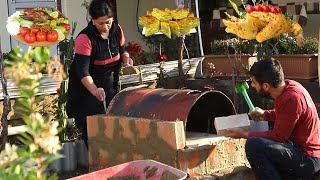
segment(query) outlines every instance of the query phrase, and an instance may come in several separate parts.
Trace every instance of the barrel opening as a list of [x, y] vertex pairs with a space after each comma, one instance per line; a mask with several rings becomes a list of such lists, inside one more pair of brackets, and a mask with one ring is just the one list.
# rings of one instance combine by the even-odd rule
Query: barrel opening
[[186, 131], [193, 132], [201, 132], [206, 133], [217, 134], [216, 130], [214, 126], [214, 121], [215, 117], [227, 116], [230, 115], [235, 114], [235, 110], [233, 105], [229, 98], [222, 93], [218, 91], [211, 91], [205, 93], [201, 96], [199, 98], [194, 104], [191, 109], [188, 115], [188, 118], [186, 124]]

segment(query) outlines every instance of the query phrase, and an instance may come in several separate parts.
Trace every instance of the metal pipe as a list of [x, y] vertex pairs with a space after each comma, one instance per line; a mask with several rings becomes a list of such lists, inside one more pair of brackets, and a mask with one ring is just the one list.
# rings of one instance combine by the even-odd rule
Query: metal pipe
[[[201, 27], [200, 26], [196, 27], [198, 28], [198, 35], [200, 50], [200, 54], [202, 58], [204, 55], [202, 41], [201, 31]], [[199, 4], [198, 0], [195, 0], [196, 12], [196, 17], [199, 18], [199, 7], [198, 2]]]

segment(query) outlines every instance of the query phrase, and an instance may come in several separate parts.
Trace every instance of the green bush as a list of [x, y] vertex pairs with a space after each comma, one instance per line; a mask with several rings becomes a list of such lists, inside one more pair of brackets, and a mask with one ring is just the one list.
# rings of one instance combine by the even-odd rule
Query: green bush
[[211, 48], [211, 54], [218, 55], [222, 55], [239, 53], [244, 54], [253, 54], [254, 50], [254, 45], [253, 45], [247, 40], [245, 40], [233, 38], [231, 39], [219, 40], [215, 40], [211, 42], [210, 46]]
[[276, 47], [278, 50], [279, 54], [308, 54], [317, 53], [319, 44], [318, 40], [315, 38], [310, 37], [306, 37], [305, 40], [304, 44], [300, 47], [298, 45], [297, 41], [295, 37], [292, 37], [287, 34], [283, 34], [285, 35], [280, 36], [276, 45]]
[[299, 46], [297, 41], [295, 37], [290, 36], [287, 34], [283, 34], [278, 38], [274, 38], [260, 44], [254, 40], [249, 40], [251, 41], [239, 39], [234, 38], [222, 40], [215, 40], [210, 43], [211, 49], [211, 54], [218, 55], [233, 54], [237, 53], [254, 55], [254, 54], [258, 53], [258, 50], [264, 52], [263, 50], [269, 50], [269, 54], [310, 54], [318, 52], [319, 43], [317, 39], [310, 37], [306, 37], [303, 45]]

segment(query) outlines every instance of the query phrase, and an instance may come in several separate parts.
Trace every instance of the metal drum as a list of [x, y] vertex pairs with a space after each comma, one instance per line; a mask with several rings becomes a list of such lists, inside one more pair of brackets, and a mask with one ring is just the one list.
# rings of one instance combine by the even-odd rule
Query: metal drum
[[174, 121], [179, 120], [183, 121], [186, 129], [186, 131], [204, 132], [211, 133], [216, 133], [214, 125], [214, 118], [216, 117], [232, 115], [236, 113], [233, 103], [226, 95], [219, 91], [209, 91], [201, 92], [196, 90], [182, 89], [160, 89], [138, 88], [128, 88], [121, 91], [114, 97], [110, 103], [107, 111], [107, 115], [148, 118], [146, 119], [157, 120]]

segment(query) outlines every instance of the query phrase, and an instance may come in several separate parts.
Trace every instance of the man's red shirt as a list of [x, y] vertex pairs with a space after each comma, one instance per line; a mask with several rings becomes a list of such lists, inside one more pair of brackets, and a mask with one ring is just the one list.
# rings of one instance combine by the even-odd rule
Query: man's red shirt
[[297, 145], [302, 149], [305, 154], [314, 157], [320, 157], [320, 137], [319, 139], [320, 132], [319, 119], [315, 105], [311, 97], [307, 91], [302, 85], [295, 81], [291, 80], [286, 80], [286, 87], [282, 93], [274, 102], [274, 109], [265, 111], [264, 116], [266, 120], [270, 121], [274, 121], [274, 126], [272, 130], [261, 132], [250, 132], [248, 136], [257, 136], [284, 143], [290, 141]]

